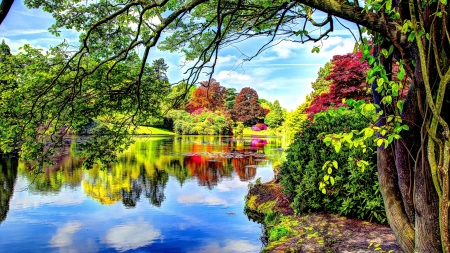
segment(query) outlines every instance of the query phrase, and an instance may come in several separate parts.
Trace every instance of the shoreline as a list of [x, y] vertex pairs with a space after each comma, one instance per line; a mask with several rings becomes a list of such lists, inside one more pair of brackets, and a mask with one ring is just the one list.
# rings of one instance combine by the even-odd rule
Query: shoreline
[[274, 181], [261, 184], [257, 182], [254, 184], [249, 185], [249, 191], [245, 198], [245, 213], [253, 220], [264, 225], [264, 234], [262, 237], [264, 247], [261, 252], [387, 252], [392, 253], [403, 252], [397, 243], [395, 237], [390, 228], [387, 224], [381, 224], [340, 216], [335, 214], [317, 213], [306, 214], [299, 216], [295, 215], [293, 210], [289, 207], [290, 202], [282, 192], [282, 186]]

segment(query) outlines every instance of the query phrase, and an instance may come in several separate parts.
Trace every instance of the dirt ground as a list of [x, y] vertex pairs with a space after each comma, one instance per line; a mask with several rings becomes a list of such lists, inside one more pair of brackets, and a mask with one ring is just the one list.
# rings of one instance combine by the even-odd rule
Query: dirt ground
[[287, 199], [281, 192], [282, 188], [279, 184], [271, 182], [263, 184], [255, 185], [249, 190], [247, 197], [246, 208], [247, 215], [252, 218], [259, 221], [263, 221], [267, 213], [278, 213], [275, 219], [270, 224], [266, 224], [266, 236], [262, 238], [267, 244], [263, 251], [268, 252], [372, 252], [403, 252], [398, 245], [392, 232], [388, 225], [378, 224], [360, 220], [347, 218], [332, 214], [317, 213], [305, 215], [300, 217], [294, 215]]

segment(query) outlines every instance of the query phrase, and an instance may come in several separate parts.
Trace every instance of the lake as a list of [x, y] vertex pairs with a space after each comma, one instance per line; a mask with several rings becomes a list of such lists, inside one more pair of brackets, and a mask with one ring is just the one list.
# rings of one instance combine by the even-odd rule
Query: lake
[[136, 138], [136, 142], [120, 155], [117, 162], [106, 169], [93, 168], [89, 170], [81, 169], [81, 159], [71, 155], [62, 156], [55, 165], [44, 169], [40, 174], [28, 171], [24, 163], [5, 158], [1, 160], [0, 181], [0, 252], [208, 252], [259, 252], [263, 244], [259, 239], [262, 234], [261, 226], [249, 220], [244, 213], [244, 197], [247, 192], [248, 183], [260, 178], [263, 183], [273, 178], [272, 162], [282, 158], [282, 142], [280, 138], [245, 137], [241, 138], [210, 136], [153, 136]]

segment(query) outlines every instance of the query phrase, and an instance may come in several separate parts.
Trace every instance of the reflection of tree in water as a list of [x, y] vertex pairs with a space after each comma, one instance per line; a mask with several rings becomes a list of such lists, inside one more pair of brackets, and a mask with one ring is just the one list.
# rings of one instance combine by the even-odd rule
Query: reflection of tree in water
[[56, 193], [60, 191], [63, 186], [73, 189], [77, 188], [80, 184], [82, 180], [82, 176], [83, 172], [80, 168], [82, 164], [80, 159], [67, 155], [62, 155], [56, 160], [54, 165], [44, 167], [41, 171], [43, 173], [37, 174], [30, 170], [26, 163], [22, 162], [19, 165], [19, 172], [26, 177], [29, 183], [28, 189], [30, 192], [43, 193], [51, 192]]
[[145, 193], [146, 198], [149, 198], [150, 203], [155, 206], [160, 207], [165, 198], [164, 191], [166, 185], [168, 181], [168, 174], [166, 171], [158, 169], [156, 166], [154, 172], [151, 176], [145, 177], [144, 176], [142, 183]]
[[135, 207], [141, 196], [148, 198], [150, 204], [160, 207], [165, 198], [164, 191], [170, 175], [182, 185], [188, 179], [194, 177], [198, 180], [198, 184], [213, 189], [223, 178], [231, 178], [234, 170], [242, 181], [252, 180], [256, 174], [256, 167], [251, 165], [260, 164], [260, 159], [266, 159], [266, 155], [272, 156], [280, 154], [273, 147], [278, 147], [275, 139], [264, 140], [252, 138], [245, 138], [236, 139], [229, 137], [220, 139], [214, 136], [188, 137], [171, 139], [166, 138], [160, 139], [146, 139], [138, 141], [119, 157], [118, 162], [110, 165], [108, 169], [101, 170], [99, 166], [87, 171], [81, 169], [81, 161], [71, 156], [61, 157], [55, 165], [43, 169], [43, 173], [37, 176], [29, 172], [23, 164], [19, 164], [19, 172], [25, 176], [30, 183], [30, 190], [38, 193], [45, 192], [58, 192], [63, 186], [78, 187], [81, 182], [86, 195], [103, 204], [113, 204], [121, 201], [126, 207]]
[[155, 206], [160, 207], [165, 198], [164, 191], [169, 177], [166, 171], [155, 168], [151, 174], [148, 174], [144, 166], [141, 167], [141, 172], [137, 180], [132, 180], [131, 187], [128, 191], [124, 189], [121, 190], [122, 202], [127, 207], [135, 207], [140, 198], [142, 191], [144, 191], [145, 197], [149, 199], [149, 203]]
[[186, 180], [187, 179], [191, 177], [187, 168], [184, 164], [183, 162], [183, 158], [181, 158], [176, 159], [170, 159], [170, 160], [167, 164], [163, 164], [165, 165], [165, 170], [171, 175], [172, 175], [179, 181], [181, 186], [183, 186], [183, 185]]
[[256, 174], [256, 166], [253, 166], [258, 163], [254, 157], [254, 156], [249, 155], [241, 158], [233, 158], [232, 161], [233, 166], [241, 181], [248, 181], [254, 178]]
[[221, 179], [226, 177], [231, 179], [231, 174], [232, 168], [229, 166], [224, 166], [224, 162], [228, 159], [218, 158], [213, 159], [206, 156], [200, 155], [193, 155], [191, 156], [187, 156], [184, 158], [184, 162], [187, 166], [191, 175], [197, 178], [198, 184], [202, 186], [206, 186], [211, 189], [218, 184]]
[[122, 202], [124, 206], [131, 208], [131, 207], [135, 207], [140, 198], [141, 192], [142, 192], [142, 188], [140, 184], [136, 181], [133, 181], [131, 185], [130, 191], [126, 191], [125, 189], [121, 189]]
[[18, 159], [14, 158], [5, 157], [4, 155], [0, 155], [0, 167], [1, 165], [0, 172], [0, 225], [6, 217], [9, 210], [9, 204], [14, 191], [14, 186], [17, 175]]

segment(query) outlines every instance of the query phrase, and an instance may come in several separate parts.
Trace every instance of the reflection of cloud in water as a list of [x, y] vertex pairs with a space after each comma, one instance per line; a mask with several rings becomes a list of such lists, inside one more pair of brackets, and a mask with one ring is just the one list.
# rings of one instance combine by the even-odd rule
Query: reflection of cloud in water
[[178, 197], [177, 200], [179, 203], [184, 204], [190, 205], [191, 204], [197, 204], [216, 205], [228, 205], [227, 201], [224, 200], [216, 196], [207, 196], [200, 194], [194, 194], [190, 195], [183, 195]]
[[192, 251], [193, 252], [203, 252], [214, 253], [218, 252], [223, 253], [221, 252], [228, 253], [239, 253], [254, 252], [258, 252], [261, 250], [261, 246], [256, 244], [252, 244], [248, 241], [243, 240], [240, 240], [236, 241], [229, 241], [224, 245], [226, 246], [221, 247], [218, 242], [212, 243], [205, 246], [198, 250]]
[[43, 205], [65, 206], [70, 205], [77, 205], [83, 203], [86, 198], [84, 194], [78, 191], [73, 191], [63, 190], [56, 194], [49, 194], [33, 195], [25, 190], [30, 185], [25, 180], [25, 183], [23, 179], [19, 178], [16, 185], [16, 191], [12, 200], [10, 204], [10, 210], [17, 210], [31, 208], [37, 208]]
[[54, 247], [61, 247], [59, 248], [71, 246], [73, 243], [73, 237], [76, 232], [80, 229], [82, 225], [80, 222], [76, 221], [71, 221], [66, 224], [66, 225], [62, 227], [57, 229], [56, 233], [51, 239], [49, 243]]
[[134, 249], [145, 246], [150, 244], [161, 236], [161, 232], [152, 227], [149, 223], [140, 220], [138, 221], [117, 226], [113, 228], [108, 231], [105, 238], [105, 242], [115, 249], [120, 251], [124, 251]]
[[231, 190], [231, 189], [242, 188], [247, 188], [248, 186], [248, 182], [244, 181], [241, 181], [238, 177], [234, 177], [232, 180], [225, 180], [219, 183], [216, 187], [219, 192], [227, 192]]

